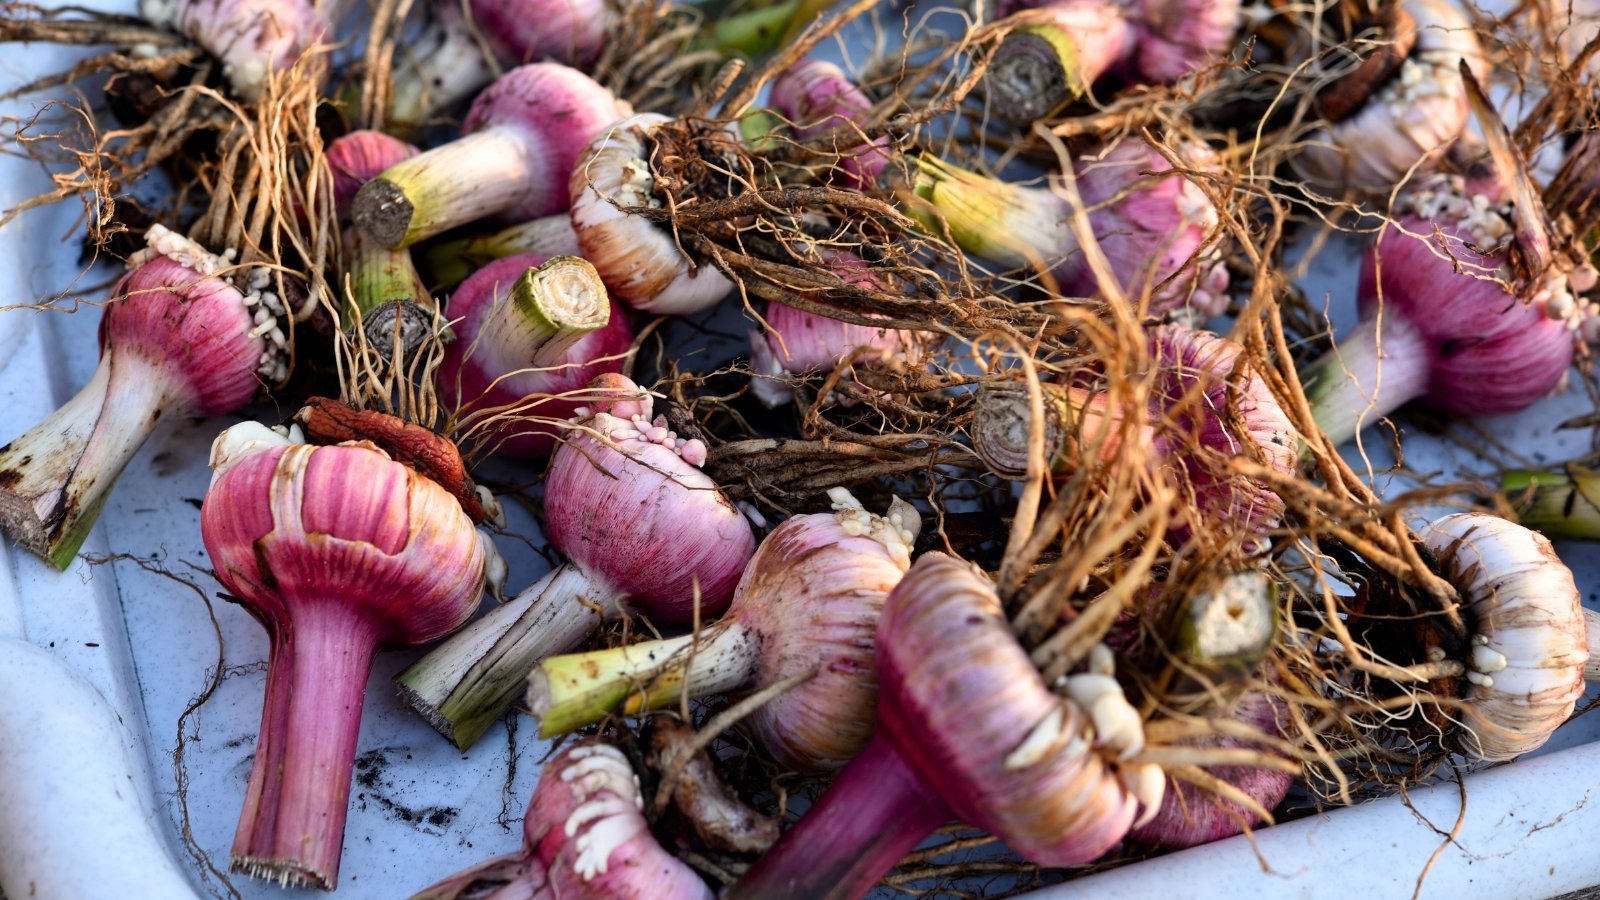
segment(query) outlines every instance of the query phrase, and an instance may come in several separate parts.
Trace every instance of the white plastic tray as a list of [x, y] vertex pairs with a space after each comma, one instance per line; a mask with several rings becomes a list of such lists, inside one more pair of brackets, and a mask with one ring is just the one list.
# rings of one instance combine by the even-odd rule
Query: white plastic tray
[[[20, 635], [58, 655], [101, 689], [149, 751], [149, 785], [162, 810], [175, 855], [200, 869], [181, 847], [174, 757], [183, 711], [205, 690], [219, 661], [227, 677], [210, 700], [186, 720], [184, 747], [190, 827], [200, 850], [223, 870], [248, 776], [263, 688], [264, 632], [242, 609], [218, 602], [211, 611], [194, 590], [126, 561], [92, 567], [81, 560], [60, 574], [9, 545], [0, 557], [0, 635]], [[381, 654], [370, 681], [338, 894], [348, 898], [391, 898], [408, 894], [479, 860], [517, 848], [521, 820], [546, 744], [498, 725], [471, 752], [458, 753], [397, 703], [388, 679], [418, 653]], [[1245, 891], [1310, 897], [1407, 896], [1456, 819], [1457, 793], [1449, 787], [1413, 794], [1418, 815], [1394, 799], [1261, 832], [1255, 842], [1271, 870], [1265, 873], [1248, 841], [1236, 839], [1042, 891], [1039, 896], [1147, 897], [1181, 891], [1185, 897], [1235, 898]], [[1578, 850], [1600, 825], [1600, 804], [1587, 803], [1600, 761], [1600, 723], [1591, 717], [1568, 725], [1543, 755], [1469, 778], [1465, 828], [1432, 863], [1422, 896], [1542, 897], [1600, 883], [1600, 857]], [[192, 577], [208, 595], [217, 585], [190, 568], [210, 565], [199, 539], [197, 506], [209, 480], [205, 452], [216, 431], [241, 417], [220, 421], [167, 423], [132, 461], [83, 550], [157, 558], [165, 569]], [[94, 367], [96, 310], [69, 314], [0, 311], [0, 443], [49, 413], [85, 382]], [[0, 261], [12, 284], [7, 303], [50, 295], [77, 276], [74, 210], [61, 207], [0, 230]], [[1558, 461], [1582, 453], [1587, 432], [1554, 432], [1553, 424], [1588, 409], [1576, 389], [1519, 415], [1487, 423], [1492, 430], [1539, 460]], [[1348, 247], [1327, 250], [1307, 286], [1316, 296], [1327, 290], [1338, 318], [1348, 318], [1355, 267]], [[1405, 444], [1413, 470], [1468, 473], [1487, 469], [1458, 450], [1418, 435]], [[0, 85], [22, 74], [56, 70], [69, 54], [59, 48], [38, 47], [0, 57]], [[0, 158], [0, 208], [45, 184], [36, 166]], [[1600, 587], [1600, 562], [1592, 546], [1560, 546], [1592, 604]], [[506, 542], [513, 590], [540, 576], [547, 565], [527, 548]], [[246, 898], [280, 897], [278, 887], [239, 877], [233, 883]], [[537, 542], [531, 521], [513, 523]], [[1379, 490], [1397, 489], [1378, 476]], [[114, 884], [105, 896], [125, 896]]]

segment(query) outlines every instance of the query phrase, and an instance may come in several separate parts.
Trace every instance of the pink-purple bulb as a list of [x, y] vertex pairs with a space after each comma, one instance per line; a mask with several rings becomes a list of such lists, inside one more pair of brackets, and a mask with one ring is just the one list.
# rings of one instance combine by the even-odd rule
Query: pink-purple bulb
[[[716, 616], [727, 608], [745, 565], [756, 548], [748, 520], [725, 498], [711, 479], [683, 458], [698, 441], [682, 441], [653, 417], [653, 405], [646, 395], [580, 421], [554, 455], [545, 485], [546, 533], [552, 544], [588, 574], [624, 592], [633, 605], [667, 621], [692, 621], [697, 598], [702, 616]], [[620, 376], [609, 376], [613, 383], [633, 384]]]
[[1363, 257], [1356, 300], [1363, 320], [1384, 316], [1398, 317], [1417, 337], [1416, 351], [1424, 355], [1425, 374], [1419, 388], [1438, 408], [1464, 415], [1494, 415], [1520, 411], [1554, 390], [1571, 364], [1574, 351], [1573, 335], [1566, 322], [1548, 317], [1542, 304], [1521, 301], [1498, 280], [1508, 259], [1501, 253], [1480, 254], [1478, 241], [1469, 231], [1445, 222], [1405, 216], [1383, 234]]

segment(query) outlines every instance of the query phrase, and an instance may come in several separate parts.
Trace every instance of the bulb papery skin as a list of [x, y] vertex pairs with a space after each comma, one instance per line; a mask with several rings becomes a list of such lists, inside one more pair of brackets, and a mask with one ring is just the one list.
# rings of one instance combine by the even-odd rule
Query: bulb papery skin
[[[1226, 311], [1228, 275], [1216, 247], [1199, 252], [1219, 224], [1216, 210], [1199, 186], [1173, 171], [1165, 157], [1141, 139], [1128, 138], [1079, 158], [1073, 171], [1091, 228], [1118, 279], [1117, 289], [1134, 304], [1149, 296], [1147, 313], [1158, 316], [1186, 306], [1207, 317]], [[1024, 188], [924, 160], [926, 183], [918, 190], [940, 210], [958, 246], [1001, 265], [1048, 271], [1065, 296], [1098, 296], [1102, 290], [1070, 228], [1072, 206], [1048, 187]], [[1196, 168], [1205, 168], [1202, 149], [1183, 150], [1196, 156]]]
[[1173, 82], [1221, 60], [1232, 43], [1241, 21], [1241, 3], [1237, 0], [1140, 0], [1135, 21], [1139, 29], [1138, 52], [1135, 66], [1140, 75], [1152, 82]]
[[585, 71], [590, 71], [604, 49], [607, 37], [618, 24], [617, 8], [602, 0], [469, 0], [475, 22], [504, 64], [518, 64], [543, 60], [561, 63]]
[[573, 430], [555, 454], [545, 484], [546, 538], [576, 564], [624, 592], [637, 608], [656, 620], [683, 623], [693, 621], [697, 584], [701, 618], [711, 618], [725, 611], [756, 543], [747, 520], [721, 493], [710, 478], [679, 456], [680, 449], [649, 441], [640, 428], [665, 431], [664, 422], [652, 425], [648, 406], [638, 420], [621, 419], [603, 412], [588, 419], [587, 427], [609, 438], [603, 441], [589, 431]]
[[1452, 0], [1401, 0], [1400, 7], [1410, 16], [1416, 29], [1413, 50], [1394, 77], [1373, 94], [1353, 116], [1313, 132], [1292, 164], [1305, 177], [1324, 190], [1380, 195], [1390, 192], [1423, 158], [1438, 152], [1457, 137], [1469, 121], [1470, 109], [1457, 64], [1464, 59], [1481, 82], [1489, 70], [1473, 24]]
[[[1233, 800], [1211, 795], [1185, 782], [1169, 779], [1162, 803], [1154, 819], [1129, 831], [1128, 840], [1135, 843], [1177, 849], [1208, 843], [1241, 833], [1247, 825], [1253, 827], [1261, 822], [1255, 813]], [[1242, 765], [1205, 766], [1208, 773], [1236, 787], [1270, 811], [1283, 801], [1295, 779], [1291, 773]], [[1240, 698], [1231, 710], [1221, 714], [1254, 727], [1267, 737], [1279, 737], [1288, 725], [1287, 711], [1268, 694], [1252, 693]], [[1193, 741], [1192, 745], [1230, 748], [1246, 748], [1254, 745], [1236, 737], [1219, 737], [1211, 740]]]
[[[840, 361], [861, 350], [875, 349], [898, 356], [917, 345], [917, 338], [908, 332], [849, 323], [804, 311], [778, 302], [768, 304], [764, 318], [768, 329], [765, 336], [751, 332], [752, 358], [752, 392], [771, 409], [793, 401], [793, 391], [780, 377], [831, 372]], [[853, 255], [840, 252], [828, 254], [828, 266], [848, 284], [872, 288], [881, 288], [864, 263]]]
[[1093, 861], [1121, 840], [1132, 824], [1139, 805], [1104, 759], [1090, 747], [1095, 738], [1087, 716], [1074, 702], [1051, 693], [1010, 630], [989, 580], [971, 566], [937, 552], [923, 555], [891, 594], [880, 619], [878, 635], [879, 725], [913, 767], [963, 821], [991, 832], [1032, 862], [1052, 867]]
[[556, 63], [534, 63], [509, 71], [476, 98], [463, 123], [464, 135], [504, 125], [525, 129], [537, 144], [537, 166], [521, 185], [503, 185], [498, 190], [512, 190], [512, 204], [502, 211], [518, 222], [565, 211], [569, 205], [568, 180], [587, 144], [629, 111], [625, 104], [592, 79], [576, 69]]
[[271, 641], [266, 698], [250, 783], [232, 852], [233, 868], [256, 876], [332, 889], [336, 882], [362, 702], [373, 653], [378, 647], [414, 644], [437, 639], [462, 624], [479, 605], [485, 558], [472, 523], [453, 495], [366, 443], [274, 447], [232, 462], [208, 490], [201, 512], [202, 536], [219, 581], [264, 625]]
[[[1174, 173], [1166, 157], [1141, 139], [1127, 138], [1077, 159], [1074, 168], [1080, 195], [1089, 213], [1090, 226], [1119, 280], [1119, 288], [1133, 302], [1152, 290], [1147, 313], [1158, 316], [1185, 306], [1206, 317], [1221, 315], [1227, 308], [1228, 275], [1217, 247], [1201, 253], [1201, 248], [1220, 225], [1217, 211], [1202, 189], [1188, 178]], [[1091, 297], [1099, 292], [1099, 286], [1082, 253], [1069, 255], [1054, 272], [1064, 290]], [[1190, 166], [1204, 171], [1208, 166], [1206, 150], [1194, 145], [1180, 145], [1179, 150]], [[1173, 282], [1155, 289], [1177, 274]]]
[[889, 138], [880, 137], [868, 143], [860, 142], [861, 131], [867, 124], [872, 105], [864, 93], [837, 65], [808, 57], [787, 68], [773, 81], [768, 101], [771, 107], [795, 125], [795, 137], [803, 142], [832, 134], [834, 150], [841, 155], [835, 170], [845, 186], [868, 190], [877, 185], [879, 175], [892, 158]]
[[331, 174], [335, 206], [342, 220], [348, 218], [355, 195], [366, 182], [404, 161], [417, 155], [421, 151], [413, 145], [382, 132], [371, 130], [359, 130], [348, 133], [329, 143], [324, 154], [324, 160]]
[[[545, 764], [524, 819], [522, 851], [481, 864], [414, 895], [413, 900], [465, 900], [470, 897], [589, 900], [711, 900], [715, 896], [695, 872], [659, 845], [645, 820], [639, 781], [625, 755], [612, 745], [586, 738], [565, 748]], [[495, 893], [485, 893], [490, 886], [504, 883]]]
[[245, 421], [224, 430], [213, 442], [208, 460], [208, 464], [212, 471], [212, 484], [235, 464], [244, 459], [274, 447], [285, 447], [307, 443], [302, 431], [296, 423], [283, 428], [271, 428], [254, 421]]
[[625, 105], [584, 73], [556, 63], [535, 63], [512, 69], [479, 94], [465, 120], [462, 137], [395, 166], [363, 187], [352, 204], [355, 223], [385, 247], [405, 247], [454, 227], [498, 214], [525, 221], [565, 210], [569, 202], [568, 181], [585, 145], [626, 113]]
[[1509, 760], [1540, 747], [1570, 714], [1584, 690], [1584, 669], [1590, 653], [1581, 598], [1570, 570], [1561, 562], [1547, 538], [1514, 523], [1485, 513], [1457, 513], [1435, 520], [1418, 531], [1422, 543], [1440, 559], [1442, 575], [1459, 591], [1473, 635], [1473, 650], [1468, 661], [1467, 706], [1462, 712], [1467, 732], [1461, 739], [1462, 750], [1473, 757], [1492, 762]]
[[473, 439], [505, 456], [545, 457], [553, 451], [560, 423], [574, 415], [579, 402], [559, 396], [577, 392], [602, 372], [619, 372], [634, 335], [624, 309], [606, 294], [597, 279], [591, 288], [599, 296], [545, 301], [567, 307], [556, 312], [566, 312], [578, 306], [589, 308], [589, 318], [604, 322], [573, 340], [551, 330], [556, 323], [529, 303], [513, 302], [513, 289], [529, 270], [548, 263], [544, 258], [529, 254], [497, 259], [464, 281], [450, 297], [447, 311], [457, 338], [447, 346], [437, 377], [441, 401], [457, 411], [457, 417], [508, 409], [545, 421], [515, 419], [497, 427], [473, 429]]
[[714, 306], [732, 290], [732, 282], [710, 264], [695, 265], [680, 252], [671, 233], [625, 210], [630, 207], [660, 207], [661, 201], [655, 196], [646, 143], [649, 132], [670, 120], [658, 114], [640, 114], [616, 123], [585, 148], [570, 177], [571, 218], [583, 256], [593, 263], [613, 295], [635, 309], [657, 314], [691, 314]]
[[1209, 332], [1174, 324], [1150, 330], [1149, 349], [1157, 375], [1149, 400], [1153, 431], [1152, 447], [1163, 463], [1183, 472], [1182, 499], [1178, 502], [1167, 539], [1179, 547], [1197, 534], [1240, 539], [1247, 553], [1266, 549], [1265, 534], [1281, 522], [1286, 505], [1268, 484], [1228, 471], [1229, 460], [1237, 456], [1257, 461], [1286, 476], [1296, 472], [1300, 437], [1267, 385], [1245, 360], [1242, 346]]
[[[1098, 741], [1087, 715], [1074, 700], [1051, 693], [1008, 626], [991, 583], [974, 567], [936, 551], [922, 555], [890, 594], [877, 625], [877, 664], [880, 688], [877, 732], [818, 802], [724, 896], [726, 900], [790, 898], [809, 900], [861, 897], [926, 836], [952, 817], [988, 831], [1029, 860], [1042, 865], [1072, 865], [1092, 860], [1122, 840], [1140, 806], [1093, 745]], [[1114, 682], [1101, 700], [1127, 706]], [[1161, 780], [1156, 779], [1150, 807], [1159, 807]], [[1143, 730], [1136, 713], [1127, 708], [1139, 741]]]
[[1497, 279], [1507, 258], [1497, 252], [1486, 256], [1474, 250], [1509, 234], [1509, 224], [1487, 215], [1472, 224], [1407, 216], [1370, 248], [1363, 260], [1357, 294], [1362, 324], [1301, 376], [1320, 427], [1335, 445], [1353, 437], [1361, 427], [1413, 400], [1422, 398], [1445, 411], [1466, 416], [1498, 415], [1523, 410], [1555, 389], [1574, 358], [1573, 335], [1568, 321], [1548, 318], [1545, 304], [1524, 302]]
[[756, 710], [745, 722], [756, 741], [788, 770], [829, 771], [840, 768], [859, 752], [873, 730], [876, 683], [873, 655], [875, 629], [882, 603], [909, 566], [904, 543], [894, 548], [863, 530], [861, 519], [883, 520], [852, 508], [838, 512], [797, 516], [784, 522], [760, 544], [744, 571], [727, 615], [695, 635], [546, 660], [530, 679], [528, 705], [547, 737], [599, 720], [619, 707], [630, 714], [677, 703], [685, 688], [694, 698], [734, 690], [753, 691], [814, 670], [815, 675]]
[[112, 290], [113, 301], [105, 307], [100, 324], [101, 361], [87, 385], [48, 418], [0, 448], [0, 527], [21, 545], [63, 570], [71, 561], [93, 525], [119, 474], [163, 418], [222, 415], [248, 403], [263, 385], [257, 370], [269, 352], [268, 340], [256, 330], [244, 294], [220, 277], [185, 266], [168, 256], [149, 252]]
[[326, 13], [305, 0], [141, 0], [141, 14], [151, 24], [169, 27], [193, 39], [223, 63], [223, 73], [241, 100], [252, 101], [258, 99], [271, 73], [291, 67], [304, 51], [324, 38], [329, 30]]
[[884, 601], [910, 566], [903, 550], [898, 556], [878, 540], [840, 522], [841, 513], [808, 515], [788, 520], [764, 540], [741, 580], [729, 615], [762, 639], [753, 684], [764, 686], [815, 668], [817, 675], [759, 708], [744, 722], [757, 741], [788, 769], [811, 771], [838, 770], [859, 752], [873, 731], [876, 697], [875, 632]]

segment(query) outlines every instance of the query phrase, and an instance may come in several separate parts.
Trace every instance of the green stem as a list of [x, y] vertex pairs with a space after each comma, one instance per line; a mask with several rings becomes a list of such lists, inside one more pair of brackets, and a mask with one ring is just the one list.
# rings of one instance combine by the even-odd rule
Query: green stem
[[405, 247], [462, 224], [478, 220], [509, 209], [518, 201], [518, 189], [540, 174], [544, 154], [536, 153], [521, 128], [495, 124], [402, 162], [367, 183], [356, 196], [352, 214], [357, 225], [381, 245], [393, 248]]
[[1507, 472], [1502, 478], [1500, 488], [1515, 509], [1520, 523], [1553, 539], [1600, 540], [1600, 473], [1575, 464], [1569, 464], [1560, 472], [1522, 471]]
[[48, 418], [0, 449], [0, 528], [20, 544], [63, 571], [70, 564], [92, 528], [116, 480], [163, 415], [173, 413], [166, 378], [157, 367], [137, 355], [106, 350], [90, 382]]
[[1045, 117], [1087, 94], [1091, 85], [1120, 60], [1135, 51], [1138, 35], [1120, 4], [1076, 0], [1072, 3], [1043, 5], [1037, 9], [1051, 17], [1023, 26], [1006, 37], [995, 51], [985, 78], [994, 112], [1009, 122], [1026, 123]]
[[1006, 121], [1024, 123], [1043, 118], [1063, 106], [1083, 96], [1089, 84], [1080, 69], [1074, 35], [1048, 22], [1024, 27], [1006, 37], [995, 53], [995, 60], [985, 76], [994, 112]]
[[528, 673], [545, 657], [569, 651], [620, 611], [621, 594], [569, 563], [557, 568], [516, 597], [471, 624], [395, 677], [403, 699], [460, 749], [470, 748], [522, 693]]
[[530, 368], [549, 368], [561, 364], [567, 351], [585, 336], [609, 324], [610, 299], [593, 265], [578, 257], [562, 256], [525, 271], [513, 284], [504, 301], [495, 303], [477, 328], [470, 351], [480, 359], [484, 370], [509, 374]]
[[347, 311], [346, 330], [355, 327], [356, 317], [352, 312], [359, 312], [361, 320], [368, 319], [373, 311], [387, 303], [405, 301], [426, 307], [431, 305], [431, 300], [417, 273], [409, 250], [385, 248], [353, 226], [344, 231], [344, 250], [349, 287], [348, 302], [354, 305], [354, 311]]
[[719, 20], [710, 29], [709, 42], [712, 47], [724, 53], [738, 53], [753, 57], [772, 51], [786, 44], [819, 16], [834, 6], [839, 0], [786, 0], [780, 3]]
[[519, 254], [530, 253], [546, 257], [583, 255], [568, 213], [561, 213], [513, 226], [490, 234], [481, 234], [433, 244], [421, 251], [420, 261], [435, 286], [441, 290], [455, 287], [480, 268], [497, 259]]
[[1030, 267], [1037, 271], [1046, 271], [1079, 246], [1070, 229], [1071, 210], [1065, 201], [1046, 189], [1025, 188], [962, 169], [927, 153], [914, 158], [918, 171], [913, 191], [928, 207], [910, 209], [907, 214], [922, 223], [932, 235], [942, 238], [946, 227], [955, 243], [963, 250], [1008, 267]]
[[667, 706], [686, 695], [692, 698], [724, 693], [742, 687], [754, 675], [758, 661], [755, 643], [743, 625], [725, 620], [710, 626], [699, 634], [646, 642], [582, 654], [571, 654], [546, 658], [529, 677], [528, 707], [540, 726], [540, 737], [553, 737], [599, 721], [617, 710], [629, 716]]
[[609, 295], [594, 266], [582, 257], [558, 256], [525, 273], [514, 286], [505, 306], [517, 312], [517, 320], [536, 340], [532, 360], [536, 366], [552, 366], [559, 363], [571, 347], [591, 332], [603, 328], [609, 323], [610, 309]]

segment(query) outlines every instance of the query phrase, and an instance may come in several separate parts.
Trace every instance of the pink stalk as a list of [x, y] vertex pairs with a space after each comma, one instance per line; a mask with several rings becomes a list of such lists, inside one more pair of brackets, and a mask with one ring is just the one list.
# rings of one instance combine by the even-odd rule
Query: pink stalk
[[624, 106], [607, 90], [579, 71], [554, 63], [535, 63], [511, 70], [478, 96], [464, 122], [463, 137], [394, 166], [362, 188], [353, 203], [354, 222], [384, 247], [404, 247], [454, 227], [497, 214], [526, 220], [558, 212], [568, 205], [568, 180], [585, 145], [625, 113]]
[[212, 454], [218, 469], [201, 511], [202, 536], [221, 583], [267, 628], [271, 646], [262, 724], [245, 803], [232, 851], [232, 868], [254, 876], [330, 890], [336, 885], [361, 709], [372, 658], [378, 647], [416, 644], [438, 639], [463, 623], [478, 605], [486, 557], [472, 523], [454, 496], [369, 443], [230, 447], [235, 440], [255, 440], [258, 426], [247, 436], [225, 431]]
[[677, 624], [715, 617], [727, 608], [740, 575], [756, 546], [748, 523], [696, 466], [704, 461], [705, 448], [697, 440], [681, 441], [653, 411], [651, 398], [621, 374], [597, 377], [584, 398], [592, 407], [583, 410], [554, 456], [545, 483], [546, 537], [570, 560], [397, 676], [403, 697], [458, 747], [471, 746], [523, 691], [527, 675], [543, 658], [571, 650], [604, 623], [634, 613]]
[[806, 58], [789, 67], [773, 81], [768, 102], [779, 114], [796, 125], [795, 137], [803, 142], [831, 135], [839, 158], [835, 168], [845, 186], [860, 189], [871, 189], [877, 185], [879, 175], [892, 158], [889, 139], [882, 136], [866, 144], [857, 140], [867, 123], [872, 104], [861, 90], [841, 69], [829, 62]]
[[671, 855], [656, 841], [642, 812], [644, 800], [637, 777], [624, 754], [613, 745], [585, 739], [565, 748], [545, 765], [524, 819], [524, 842], [522, 850], [474, 866], [413, 896], [410, 900], [467, 900], [471, 898], [563, 898], [567, 900], [712, 900], [714, 895], [694, 871]]
[[494, 261], [463, 282], [450, 298], [448, 310], [457, 339], [448, 345], [437, 375], [440, 397], [468, 427], [474, 441], [509, 456], [548, 456], [554, 448], [560, 424], [575, 414], [580, 402], [570, 397], [603, 372], [619, 372], [633, 337], [624, 309], [609, 297], [590, 264], [573, 256], [546, 259], [524, 254]]
[[[794, 395], [784, 376], [825, 373], [862, 350], [876, 349], [897, 356], [916, 345], [917, 340], [911, 333], [849, 323], [804, 311], [774, 301], [768, 306], [765, 316], [767, 331], [765, 337], [751, 331], [752, 359], [752, 392], [766, 407], [773, 408], [792, 402]], [[876, 288], [880, 286], [863, 261], [851, 254], [836, 251], [826, 255], [829, 268], [848, 284]]]
[[814, 805], [724, 896], [724, 900], [854, 900], [865, 895], [883, 876], [933, 832], [957, 816], [936, 789], [914, 767], [892, 739], [879, 730]]
[[[1164, 155], [1140, 139], [1128, 138], [1081, 158], [1074, 164], [1074, 177], [1089, 223], [1118, 283], [1101, 285], [1070, 226], [1074, 209], [1060, 188], [1024, 188], [958, 169], [934, 158], [923, 157], [916, 193], [932, 204], [939, 216], [929, 224], [937, 235], [947, 226], [959, 247], [1008, 267], [1028, 267], [1047, 275], [1064, 296], [1095, 296], [1116, 291], [1136, 306], [1148, 299], [1147, 314], [1160, 315], [1185, 306], [1206, 317], [1226, 311], [1228, 276], [1218, 247], [1208, 244], [1218, 229], [1218, 212], [1197, 184], [1174, 172]], [[1184, 148], [1198, 169], [1205, 169], [1203, 147]]]
[[831, 492], [837, 512], [799, 516], [787, 520], [765, 539], [746, 567], [727, 615], [698, 634], [546, 659], [529, 678], [528, 707], [547, 738], [599, 721], [619, 708], [630, 715], [678, 702], [685, 692], [694, 697], [757, 689], [810, 673], [810, 678], [764, 705], [745, 721], [759, 743], [787, 768], [811, 771], [838, 769], [859, 751], [871, 733], [876, 684], [873, 674], [873, 634], [884, 599], [909, 567], [909, 550], [920, 522], [914, 509], [898, 501], [885, 518], [869, 514], [843, 488]]
[[[1179, 325], [1164, 325], [1150, 331], [1149, 349], [1156, 377], [1143, 410], [1118, 410], [1111, 398], [1073, 386], [1045, 385], [1045, 437], [1055, 471], [1070, 473], [1086, 447], [1097, 447], [1101, 459], [1112, 459], [1130, 445], [1149, 448], [1153, 465], [1177, 475], [1185, 499], [1176, 505], [1167, 539], [1179, 547], [1196, 534], [1236, 537], [1249, 552], [1264, 550], [1263, 537], [1280, 522], [1285, 504], [1265, 483], [1228, 472], [1229, 460], [1238, 457], [1259, 461], [1286, 475], [1297, 467], [1298, 435], [1264, 381], [1241, 361], [1242, 347], [1225, 338]], [[1032, 418], [1026, 392], [1013, 386], [981, 391], [972, 430], [974, 449], [993, 472], [1016, 479], [1026, 474], [1028, 439]]]
[[[471, 22], [463, 15], [461, 0], [438, 0], [429, 6], [434, 17], [428, 28], [414, 41], [413, 64], [395, 72], [390, 116], [402, 125], [420, 122], [439, 114], [493, 81], [494, 66], [508, 67], [542, 61], [561, 63], [588, 72], [603, 51], [607, 35], [618, 25], [617, 7], [602, 0], [466, 0]], [[491, 52], [492, 60], [484, 58], [480, 36]]]
[[1508, 256], [1498, 249], [1484, 254], [1478, 250], [1508, 246], [1512, 233], [1510, 214], [1493, 186], [1469, 187], [1458, 179], [1416, 194], [1408, 201], [1414, 214], [1401, 216], [1368, 251], [1363, 260], [1357, 298], [1363, 322], [1335, 348], [1301, 374], [1318, 423], [1334, 444], [1348, 440], [1364, 427], [1412, 400], [1424, 399], [1448, 412], [1472, 416], [1504, 414], [1524, 409], [1554, 389], [1571, 363], [1578, 309], [1568, 275], [1551, 270], [1529, 302], [1519, 298], [1524, 292], [1508, 282]]
[[[991, 584], [977, 570], [939, 552], [923, 555], [890, 595], [878, 624], [879, 731], [819, 802], [727, 893], [726, 898], [853, 898], [861, 896], [912, 847], [951, 816], [993, 833], [1032, 862], [1052, 866], [1088, 863], [1116, 844], [1129, 829], [1139, 803], [1090, 741], [1127, 754], [1143, 742], [1140, 720], [1115, 687], [1095, 690], [1093, 739], [1087, 715], [1077, 701], [1051, 692], [1008, 627]], [[1159, 806], [1159, 782], [1143, 800], [1147, 810]], [[1109, 680], [1103, 675], [1074, 675], [1072, 679]]]
[[655, 193], [655, 177], [650, 163], [653, 131], [672, 120], [657, 114], [640, 114], [617, 123], [585, 148], [570, 178], [571, 219], [584, 257], [591, 261], [614, 296], [635, 309], [656, 314], [688, 314], [711, 308], [732, 290], [732, 282], [713, 266], [695, 264], [680, 251], [673, 233], [627, 211], [632, 208], [660, 208], [663, 200]]
[[88, 535], [119, 474], [162, 419], [220, 415], [246, 404], [266, 383], [275, 384], [286, 375], [283, 334], [276, 323], [283, 306], [267, 291], [242, 292], [225, 273], [227, 262], [157, 224], [147, 236], [152, 248], [130, 259], [131, 269], [113, 290], [100, 325], [101, 360], [90, 382], [51, 416], [0, 449], [0, 528], [24, 547], [64, 570]]

